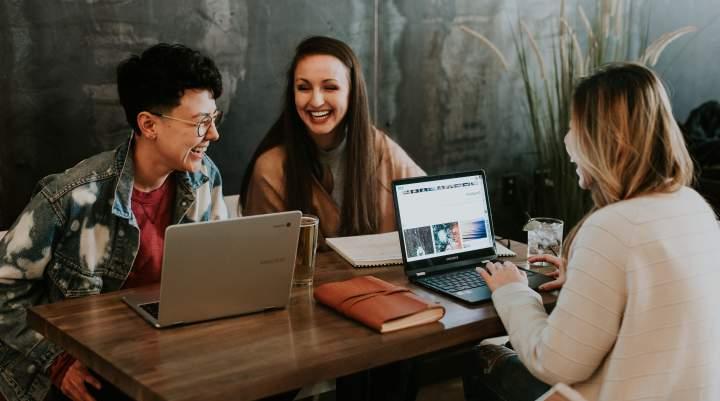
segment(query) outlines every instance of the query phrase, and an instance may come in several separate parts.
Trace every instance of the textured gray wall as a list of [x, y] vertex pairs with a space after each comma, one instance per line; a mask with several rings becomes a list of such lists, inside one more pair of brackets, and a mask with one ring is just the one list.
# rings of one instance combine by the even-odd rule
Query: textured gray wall
[[720, 0], [698, 0], [683, 2], [668, 0], [653, 0], [650, 28], [650, 36], [656, 37], [664, 32], [672, 31], [686, 25], [695, 25], [698, 31], [681, 38], [667, 48], [656, 66], [657, 70], [668, 85], [675, 114], [678, 120], [684, 122], [691, 110], [705, 101], [713, 99], [720, 101]]
[[246, 3], [227, 0], [85, 1], [63, 0], [27, 0], [0, 2], [0, 88], [3, 92], [0, 108], [0, 119], [3, 129], [0, 151], [0, 228], [9, 225], [27, 201], [36, 181], [43, 176], [70, 167], [86, 156], [114, 147], [130, 134], [118, 101], [115, 86], [115, 69], [119, 61], [159, 41], [180, 42], [205, 50], [215, 58], [223, 73], [227, 91], [220, 104], [226, 107], [230, 99], [235, 99], [237, 83], [242, 80], [247, 63], [248, 13]]
[[[237, 193], [248, 158], [279, 112], [285, 72], [294, 47], [305, 35], [320, 34], [334, 36], [351, 44], [362, 61], [377, 125], [388, 132], [430, 173], [479, 168], [488, 170], [496, 225], [500, 234], [517, 236], [527, 205], [534, 161], [529, 130], [522, 116], [526, 109], [521, 83], [516, 73], [504, 71], [489, 50], [457, 27], [464, 23], [493, 40], [503, 51], [511, 64], [515, 63], [510, 23], [523, 16], [541, 41], [547, 41], [547, 30], [559, 11], [557, 0], [96, 0], [3, 0], [0, 4], [0, 100], [0, 228], [8, 226], [26, 202], [35, 182], [42, 176], [68, 168], [84, 157], [116, 146], [128, 133], [114, 87], [114, 69], [118, 61], [158, 41], [181, 42], [200, 49], [215, 58], [223, 73], [226, 91], [219, 103], [229, 114], [221, 130], [222, 138], [209, 152], [223, 172], [226, 193]], [[662, 58], [658, 68], [673, 89], [673, 101], [680, 119], [703, 100], [720, 97], [717, 67], [719, 26], [717, 0], [699, 0], [679, 3], [668, 0], [656, 0], [653, 6], [651, 37], [689, 23], [704, 27], [699, 33], [676, 42]], [[519, 179], [515, 198], [504, 198], [501, 193], [501, 176], [514, 173]], [[595, 2], [581, 0], [591, 10]], [[569, 10], [578, 2], [568, 1]]]
[[[530, 135], [522, 115], [526, 110], [521, 82], [514, 70], [503, 71], [501, 64], [488, 48], [458, 27], [463, 24], [483, 34], [503, 50], [509, 64], [515, 63], [511, 22], [518, 17], [526, 18], [533, 29], [544, 33], [543, 25], [559, 10], [554, 1], [524, 1], [521, 8], [514, 1], [478, 0], [439, 1], [435, 0], [399, 0], [382, 3], [380, 32], [383, 42], [380, 55], [381, 79], [377, 124], [388, 130], [428, 172], [435, 173], [483, 168], [487, 171], [496, 231], [501, 235], [519, 237], [530, 192], [532, 166], [534, 162]], [[501, 177], [507, 174], [516, 175], [516, 189], [514, 198], [503, 198], [501, 191]]]

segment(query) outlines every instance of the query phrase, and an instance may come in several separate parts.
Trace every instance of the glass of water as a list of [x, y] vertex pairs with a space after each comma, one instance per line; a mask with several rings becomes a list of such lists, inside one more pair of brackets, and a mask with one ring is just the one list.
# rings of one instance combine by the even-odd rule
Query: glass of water
[[293, 280], [294, 286], [311, 286], [313, 282], [318, 241], [319, 223], [318, 217], [307, 214], [303, 214], [301, 219], [298, 245]]
[[[528, 232], [528, 248], [527, 257], [547, 254], [560, 257], [562, 251], [563, 229], [563, 221], [555, 218], [549, 218], [540, 217], [530, 219], [523, 229]], [[534, 263], [537, 266], [547, 266], [548, 264], [544, 262]]]

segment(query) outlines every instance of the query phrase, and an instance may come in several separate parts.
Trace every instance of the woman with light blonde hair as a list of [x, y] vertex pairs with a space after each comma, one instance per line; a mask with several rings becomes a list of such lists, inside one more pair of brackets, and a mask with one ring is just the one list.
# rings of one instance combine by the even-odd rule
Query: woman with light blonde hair
[[474, 356], [475, 369], [465, 379], [467, 399], [487, 399], [488, 394], [504, 400], [533, 400], [557, 382], [569, 383], [588, 400], [720, 400], [720, 292], [715, 288], [720, 280], [720, 234], [713, 210], [690, 186], [694, 170], [681, 133], [673, 117], [668, 97], [659, 78], [648, 68], [635, 64], [613, 64], [580, 81], [573, 94], [570, 130], [564, 139], [567, 151], [577, 166], [580, 187], [591, 191], [594, 207], [569, 233], [561, 258], [545, 255], [529, 261], [545, 260], [558, 267], [558, 278], [546, 288], [562, 288], [552, 314], [546, 314], [540, 296], [528, 288], [526, 275], [511, 263], [486, 265], [478, 270], [493, 292], [493, 302], [508, 332], [514, 349], [497, 346], [479, 346]]

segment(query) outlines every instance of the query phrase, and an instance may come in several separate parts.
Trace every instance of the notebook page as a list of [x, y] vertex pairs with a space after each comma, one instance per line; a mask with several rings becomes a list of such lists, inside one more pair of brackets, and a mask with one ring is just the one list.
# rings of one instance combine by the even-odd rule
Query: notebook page
[[397, 264], [402, 264], [402, 260], [398, 232], [389, 232], [387, 233], [345, 237], [327, 238], [326, 241], [329, 246], [354, 266], [375, 266]]
[[500, 243], [496, 241], [495, 244], [496, 252], [499, 257], [513, 257], [517, 256], [517, 254]]
[[[400, 247], [398, 232], [388, 232], [388, 233], [343, 237], [327, 238], [326, 241], [329, 246], [344, 258], [352, 265], [357, 267], [402, 264], [402, 257]], [[518, 255], [514, 252], [496, 241], [496, 251], [499, 257], [511, 257]]]

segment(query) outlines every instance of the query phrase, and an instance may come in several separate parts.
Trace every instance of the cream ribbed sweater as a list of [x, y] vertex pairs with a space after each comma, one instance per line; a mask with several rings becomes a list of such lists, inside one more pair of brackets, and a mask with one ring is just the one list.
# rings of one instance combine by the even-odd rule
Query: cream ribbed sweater
[[590, 401], [650, 400], [657, 401], [720, 401], [720, 232], [713, 212], [701, 196], [691, 189], [683, 188], [675, 193], [646, 196], [613, 204], [595, 212], [584, 223], [571, 250], [567, 279], [552, 313], [548, 316], [545, 312], [538, 294], [518, 283], [503, 286], [493, 294], [494, 304], [522, 361], [534, 376], [550, 384], [561, 382], [570, 384]]

